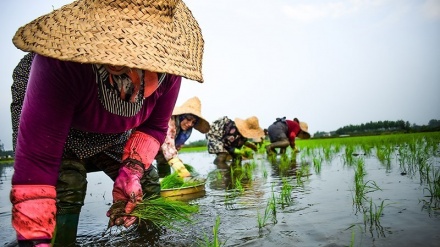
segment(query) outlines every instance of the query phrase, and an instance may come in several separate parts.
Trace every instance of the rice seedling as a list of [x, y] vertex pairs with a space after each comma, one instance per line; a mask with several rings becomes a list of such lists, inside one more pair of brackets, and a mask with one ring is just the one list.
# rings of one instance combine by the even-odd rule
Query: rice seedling
[[313, 157], [313, 163], [314, 169], [317, 174], [320, 174], [321, 171], [322, 157]]
[[297, 167], [296, 172], [296, 176], [297, 184], [301, 186], [302, 186], [304, 181], [303, 180], [304, 177], [308, 177], [310, 173], [310, 166], [306, 164], [308, 163], [303, 163], [299, 166], [299, 170]]
[[272, 195], [268, 203], [268, 206], [272, 216], [272, 221], [275, 225], [277, 222], [277, 217], [276, 202], [276, 198], [273, 189], [273, 185], [272, 188]]
[[353, 159], [354, 147], [350, 145], [345, 147], [345, 151], [343, 157], [343, 161], [345, 165], [351, 166], [353, 163]]
[[[324, 160], [327, 162], [331, 162], [332, 158], [333, 160], [333, 155], [332, 146], [327, 146], [329, 147], [323, 147], [322, 151], [323, 151], [324, 156]], [[322, 158], [321, 159], [322, 161]]]
[[267, 204], [263, 215], [262, 216], [258, 210], [257, 213], [257, 217], [258, 227], [261, 232], [262, 228], [268, 224], [268, 221], [271, 217], [272, 219], [272, 223], [276, 224], [277, 223], [276, 214], [276, 199], [273, 190], [273, 185], [272, 188], [272, 195]]
[[431, 167], [430, 170], [431, 172], [429, 173], [428, 171], [427, 179], [427, 183], [424, 189], [428, 191], [430, 195], [431, 199], [440, 200], [440, 168], [433, 167], [432, 165], [427, 167]]
[[356, 207], [358, 211], [362, 208], [363, 203], [366, 199], [366, 194], [369, 193], [379, 190], [381, 190], [379, 186], [377, 185], [375, 181], [369, 180], [365, 182], [364, 183], [364, 178], [366, 175], [365, 167], [365, 163], [363, 159], [362, 158], [358, 158], [356, 162], [354, 181], [354, 193], [353, 204], [357, 206]]
[[192, 205], [185, 202], [175, 200], [171, 200], [163, 197], [158, 197], [156, 198], [145, 198], [142, 202], [137, 204], [134, 210], [128, 215], [137, 217], [140, 220], [144, 220], [150, 222], [157, 227], [163, 227], [178, 230], [182, 230], [173, 224], [175, 222], [193, 223], [193, 222], [190, 216], [195, 213], [199, 211], [198, 205]]
[[263, 215], [260, 214], [260, 211], [257, 211], [257, 221], [259, 230], [261, 231], [263, 227], [265, 227], [270, 216], [269, 212], [269, 208], [267, 205], [266, 207]]
[[195, 180], [184, 180], [183, 178], [179, 177], [177, 173], [175, 172], [165, 177], [161, 180], [161, 189], [165, 189], [180, 188], [194, 186], [199, 185], [204, 182], [203, 181]]
[[388, 145], [387, 146], [383, 146], [379, 147], [376, 148], [376, 155], [379, 160], [387, 169], [387, 171], [389, 171], [391, 166], [391, 155], [393, 151], [392, 147]]
[[292, 191], [292, 185], [290, 185], [288, 180], [286, 178], [282, 178], [282, 185], [280, 193], [279, 202], [280, 205], [281, 203], [281, 208], [284, 209], [286, 205], [287, 206], [291, 205], [292, 201], [291, 193]]
[[262, 166], [262, 172], [263, 178], [267, 179], [268, 177], [268, 172], [266, 166]]
[[380, 221], [380, 217], [383, 215], [383, 211], [385, 207], [385, 200], [382, 200], [381, 204], [378, 206], [374, 203], [373, 202], [371, 198], [370, 199], [369, 204], [369, 208], [364, 211], [364, 224], [366, 228], [369, 223], [369, 227], [370, 233], [373, 233], [373, 230], [376, 229], [376, 231], [380, 236], [384, 237], [385, 235], [382, 227]]
[[219, 230], [220, 222], [220, 217], [218, 216], [217, 215], [215, 223], [212, 230], [213, 232], [212, 242], [211, 239], [205, 233], [204, 238], [204, 242], [200, 242], [199, 240], [198, 246], [202, 247], [217, 247], [224, 246], [225, 244], [225, 242], [220, 241], [218, 234]]

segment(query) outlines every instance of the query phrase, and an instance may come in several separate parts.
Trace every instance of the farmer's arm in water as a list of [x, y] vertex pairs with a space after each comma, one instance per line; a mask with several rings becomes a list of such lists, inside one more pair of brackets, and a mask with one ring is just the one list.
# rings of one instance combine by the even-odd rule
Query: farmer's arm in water
[[133, 211], [137, 203], [141, 202], [143, 198], [143, 192], [140, 182], [145, 170], [149, 169], [161, 145], [165, 139], [168, 127], [168, 123], [170, 118], [180, 89], [181, 77], [174, 77], [167, 75], [173, 81], [171, 88], [163, 87], [159, 87], [153, 96], [160, 95], [156, 100], [156, 104], [149, 118], [138, 127], [131, 135], [125, 146], [122, 159], [123, 164], [119, 171], [119, 174], [115, 181], [113, 191], [113, 201], [114, 203], [107, 214], [110, 218], [109, 225], [123, 225], [127, 227], [131, 225], [135, 222], [136, 218], [128, 216], [120, 216], [122, 206], [124, 208], [123, 213], [128, 214]]
[[168, 124], [168, 129], [166, 137], [164, 142], [161, 146], [161, 150], [165, 158], [170, 166], [177, 172], [180, 177], [187, 177], [191, 176], [190, 172], [188, 171], [181, 160], [178, 156], [178, 149], [175, 144], [175, 140], [177, 132], [176, 121], [176, 117], [179, 117], [177, 116], [172, 116], [169, 121]]

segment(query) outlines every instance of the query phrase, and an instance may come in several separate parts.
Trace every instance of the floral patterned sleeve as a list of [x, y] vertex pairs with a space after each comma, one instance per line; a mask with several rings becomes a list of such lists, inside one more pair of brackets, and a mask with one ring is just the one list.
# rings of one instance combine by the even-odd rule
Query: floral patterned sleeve
[[224, 134], [224, 130], [223, 128], [227, 122], [231, 121], [225, 116], [215, 121], [211, 124], [209, 132], [206, 135], [208, 143], [208, 151], [210, 154], [214, 154], [223, 152], [227, 152], [222, 141], [223, 136]]
[[172, 116], [169, 121], [167, 134], [165, 138], [165, 140], [161, 147], [161, 150], [164, 156], [167, 161], [175, 157], [177, 157], [178, 153], [178, 151], [175, 145], [176, 130], [175, 117], [177, 116]]

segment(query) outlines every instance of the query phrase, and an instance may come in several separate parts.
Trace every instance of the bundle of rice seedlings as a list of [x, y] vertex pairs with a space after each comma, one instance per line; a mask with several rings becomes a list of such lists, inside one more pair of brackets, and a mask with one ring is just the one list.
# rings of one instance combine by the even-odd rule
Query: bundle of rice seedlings
[[137, 204], [136, 208], [129, 214], [132, 216], [136, 216], [141, 220], [145, 220], [149, 221], [153, 224], [158, 227], [172, 228], [178, 230], [180, 230], [172, 223], [177, 222], [193, 223], [192, 219], [190, 218], [191, 214], [197, 213], [199, 209], [198, 205], [192, 205], [185, 202], [174, 200], [170, 200], [162, 197], [158, 197], [153, 199], [149, 198], [144, 199], [142, 203]]
[[179, 177], [177, 173], [176, 172], [164, 177], [161, 181], [161, 189], [175, 189], [199, 185], [203, 183], [203, 181], [195, 179], [185, 180], [183, 178]]

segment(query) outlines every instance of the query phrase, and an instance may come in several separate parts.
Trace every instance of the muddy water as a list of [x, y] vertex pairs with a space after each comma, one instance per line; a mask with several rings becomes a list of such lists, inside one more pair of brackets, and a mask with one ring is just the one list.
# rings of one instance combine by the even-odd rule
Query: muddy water
[[[106, 230], [107, 220], [105, 214], [111, 202], [112, 181], [100, 172], [88, 175], [88, 192], [80, 219], [77, 242], [79, 246], [211, 246], [206, 243], [213, 241], [213, 227], [218, 216], [220, 223], [217, 232], [222, 246], [399, 246], [440, 246], [440, 210], [431, 207], [422, 201], [427, 200], [426, 193], [417, 174], [402, 175], [397, 162], [393, 160], [390, 167], [384, 167], [375, 157], [364, 157], [367, 175], [364, 180], [374, 180], [382, 190], [366, 194], [377, 207], [384, 201], [385, 205], [381, 216], [377, 224], [365, 223], [364, 214], [353, 205], [354, 169], [344, 165], [341, 157], [336, 156], [330, 161], [322, 163], [320, 171], [314, 169], [313, 165], [298, 155], [289, 167], [280, 169], [279, 160], [273, 164], [266, 159], [264, 155], [256, 156], [253, 160], [243, 162], [243, 166], [253, 163], [255, 170], [238, 184], [234, 184], [229, 169], [219, 169], [212, 163], [214, 156], [203, 152], [202, 153], [180, 154], [183, 161], [193, 166], [202, 177], [207, 177], [206, 195], [188, 202], [199, 205], [201, 211], [193, 217], [197, 224], [185, 226], [183, 232], [171, 230], [159, 231], [142, 228], [122, 230], [118, 229]], [[14, 234], [10, 222], [10, 204], [8, 198], [12, 166], [3, 166], [1, 171], [0, 194], [0, 221], [1, 225], [0, 242], [5, 246], [14, 246]], [[292, 187], [290, 204], [283, 206], [279, 204], [271, 211], [264, 227], [259, 227], [258, 216], [262, 217], [269, 202], [273, 197], [280, 198], [283, 177]], [[295, 173], [302, 166], [309, 166], [309, 175], [298, 180]], [[438, 167], [440, 163], [437, 157], [432, 162]]]

